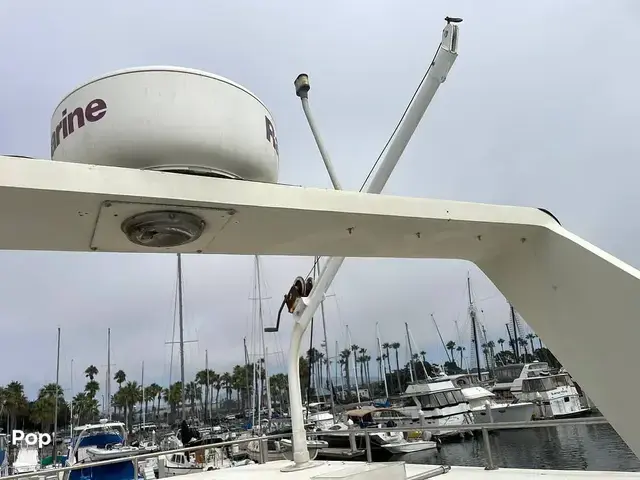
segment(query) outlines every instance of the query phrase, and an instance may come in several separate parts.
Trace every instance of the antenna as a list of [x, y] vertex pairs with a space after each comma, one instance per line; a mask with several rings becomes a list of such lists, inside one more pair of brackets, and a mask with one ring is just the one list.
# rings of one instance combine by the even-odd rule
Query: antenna
[[309, 79], [307, 74], [302, 73], [295, 79], [294, 84], [296, 90], [296, 94], [301, 100], [301, 104], [318, 149], [320, 153], [332, 183], [335, 190], [342, 190], [329, 155], [325, 148], [312, 115], [311, 110], [309, 105], [308, 94], [310, 87]]

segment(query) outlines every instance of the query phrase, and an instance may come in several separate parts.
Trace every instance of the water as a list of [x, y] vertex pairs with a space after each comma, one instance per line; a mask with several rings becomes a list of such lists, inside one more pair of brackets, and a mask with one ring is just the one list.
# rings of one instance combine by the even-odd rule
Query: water
[[[517, 430], [505, 430], [492, 433], [490, 439], [494, 464], [499, 467], [571, 470], [631, 471], [636, 472], [640, 471], [640, 462], [610, 425], [606, 424], [596, 425], [575, 425]], [[443, 464], [455, 466], [485, 466], [485, 451], [481, 435], [460, 442], [444, 444], [439, 452], [421, 452], [403, 456], [402, 460], [410, 463]]]

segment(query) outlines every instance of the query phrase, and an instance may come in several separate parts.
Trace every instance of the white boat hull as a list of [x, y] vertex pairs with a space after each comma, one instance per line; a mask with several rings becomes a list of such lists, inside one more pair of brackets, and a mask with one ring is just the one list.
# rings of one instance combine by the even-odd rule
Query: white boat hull
[[487, 423], [522, 422], [531, 421], [535, 412], [535, 404], [528, 402], [522, 402], [524, 403], [494, 405], [490, 408], [490, 417], [484, 407], [477, 407], [472, 409], [474, 423]]
[[198, 473], [203, 473], [203, 467], [185, 466], [175, 466], [165, 465], [164, 471], [167, 476], [173, 476], [189, 474]]
[[437, 443], [432, 441], [410, 441], [406, 442], [402, 442], [395, 444], [387, 444], [381, 445], [384, 449], [395, 455], [400, 454], [405, 454], [428, 450], [435, 449], [437, 448]]
[[139, 453], [138, 449], [134, 447], [127, 447], [120, 449], [89, 448], [85, 449], [91, 461], [97, 461], [128, 457]]

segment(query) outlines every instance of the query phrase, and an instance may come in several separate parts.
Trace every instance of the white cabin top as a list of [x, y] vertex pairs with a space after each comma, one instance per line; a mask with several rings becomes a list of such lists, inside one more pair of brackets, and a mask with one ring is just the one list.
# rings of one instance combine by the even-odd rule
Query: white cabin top
[[415, 395], [432, 393], [448, 391], [453, 390], [460, 390], [460, 388], [455, 386], [450, 380], [444, 380], [440, 381], [427, 383], [413, 383], [408, 385], [406, 391], [405, 389], [404, 395]]

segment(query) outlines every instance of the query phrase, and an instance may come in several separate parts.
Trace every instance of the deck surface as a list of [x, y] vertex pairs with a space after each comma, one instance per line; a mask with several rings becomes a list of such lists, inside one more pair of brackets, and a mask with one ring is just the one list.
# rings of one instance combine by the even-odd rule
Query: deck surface
[[[363, 464], [365, 462], [319, 461], [317, 467], [295, 472], [282, 473], [280, 469], [293, 463], [284, 460], [260, 465], [252, 465], [225, 469], [212, 472], [206, 472], [181, 476], [181, 480], [251, 480], [255, 479], [264, 480], [309, 480], [320, 474], [332, 473], [357, 464]], [[490, 471], [477, 467], [452, 467], [450, 471], [444, 475], [435, 477], [443, 480], [482, 479], [504, 479], [525, 480], [541, 478], [548, 480], [581, 478], [618, 479], [640, 479], [640, 473], [628, 472], [577, 471], [573, 470], [562, 471], [554, 470], [514, 469], [499, 469]], [[407, 479], [438, 467], [438, 465], [405, 464]]]

